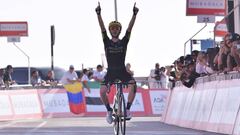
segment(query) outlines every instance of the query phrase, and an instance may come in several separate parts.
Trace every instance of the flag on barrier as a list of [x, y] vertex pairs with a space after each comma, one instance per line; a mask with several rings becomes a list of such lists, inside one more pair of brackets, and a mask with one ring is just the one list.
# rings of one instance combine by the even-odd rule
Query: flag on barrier
[[[101, 100], [100, 95], [100, 88], [101, 84], [97, 82], [88, 82], [88, 86], [89, 86], [91, 92], [89, 93], [86, 88], [84, 89], [86, 105], [86, 111], [89, 112], [105, 112], [106, 110], [105, 106]], [[108, 96], [110, 104], [112, 104], [113, 100], [114, 93], [112, 92], [115, 92], [111, 90], [109, 94], [108, 92]]]
[[75, 114], [79, 114], [85, 112], [85, 105], [83, 101], [82, 86], [82, 84], [80, 83], [73, 83], [75, 84], [70, 84], [64, 85], [64, 87], [67, 91], [67, 94], [69, 103], [70, 111]]

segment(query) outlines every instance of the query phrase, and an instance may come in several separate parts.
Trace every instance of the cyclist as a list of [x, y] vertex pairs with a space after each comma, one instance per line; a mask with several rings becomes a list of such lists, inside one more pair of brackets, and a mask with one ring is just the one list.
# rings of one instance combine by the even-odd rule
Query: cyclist
[[118, 21], [113, 21], [109, 23], [109, 30], [112, 37], [110, 40], [108, 36], [101, 16], [101, 8], [99, 3], [97, 7], [95, 10], [97, 14], [99, 24], [101, 29], [104, 45], [105, 52], [108, 65], [107, 73], [105, 77], [104, 78], [103, 84], [100, 89], [100, 94], [102, 102], [104, 103], [107, 109], [107, 114], [106, 119], [109, 124], [113, 123], [112, 112], [113, 111], [110, 106], [107, 95], [108, 88], [107, 87], [107, 83], [112, 82], [117, 79], [121, 80], [123, 82], [128, 82], [133, 84], [129, 84], [130, 89], [128, 99], [127, 105], [126, 110], [127, 108], [127, 114], [126, 118], [131, 120], [130, 108], [135, 97], [136, 91], [136, 86], [134, 78], [126, 71], [125, 64], [125, 58], [127, 49], [127, 45], [130, 37], [131, 31], [133, 27], [136, 17], [137, 14], [139, 10], [135, 5], [134, 3], [133, 11], [133, 15], [129, 24], [126, 32], [124, 37], [120, 40], [119, 37], [121, 30], [122, 26], [121, 25]]

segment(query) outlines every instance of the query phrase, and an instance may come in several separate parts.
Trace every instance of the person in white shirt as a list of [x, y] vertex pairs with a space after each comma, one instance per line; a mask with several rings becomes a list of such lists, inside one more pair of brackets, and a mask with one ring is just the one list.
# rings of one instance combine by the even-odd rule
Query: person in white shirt
[[102, 82], [104, 79], [105, 74], [106, 76], [106, 72], [103, 71], [103, 67], [101, 65], [97, 65], [97, 67], [96, 71], [94, 71], [93, 75], [93, 79], [98, 82]]
[[64, 73], [63, 77], [62, 77], [60, 82], [64, 85], [68, 84], [72, 84], [76, 82], [80, 82], [80, 80], [78, 78], [77, 74], [74, 70], [74, 66], [72, 65], [71, 64], [68, 71]]
[[87, 88], [88, 92], [90, 93], [91, 92], [89, 87], [87, 83], [89, 80], [88, 73], [90, 72], [86, 69], [83, 69], [83, 75], [81, 79], [82, 82], [85, 88]]

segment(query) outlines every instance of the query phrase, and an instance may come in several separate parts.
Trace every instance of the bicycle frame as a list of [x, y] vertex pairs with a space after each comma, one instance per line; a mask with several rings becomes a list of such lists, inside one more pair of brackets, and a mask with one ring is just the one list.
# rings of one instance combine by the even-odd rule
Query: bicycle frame
[[[126, 129], [126, 107], [123, 91], [123, 87], [124, 89], [125, 84], [124, 84], [120, 82], [121, 83], [114, 83], [116, 87], [116, 91], [117, 90], [115, 95], [114, 102], [113, 110], [114, 112], [114, 131], [115, 135], [119, 135], [121, 133], [123, 135], [125, 135]], [[120, 131], [122, 132], [119, 132]]]

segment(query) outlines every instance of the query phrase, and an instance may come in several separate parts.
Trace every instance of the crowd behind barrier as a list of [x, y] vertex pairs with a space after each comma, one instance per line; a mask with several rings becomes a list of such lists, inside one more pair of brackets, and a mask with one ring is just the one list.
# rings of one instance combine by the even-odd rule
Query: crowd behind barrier
[[[58, 67], [54, 69], [54, 71], [50, 70], [52, 69], [48, 67], [30, 67], [30, 84], [28, 81], [28, 67], [13, 67], [9, 65], [5, 68], [1, 68], [0, 71], [0, 90], [7, 89], [12, 89], [12, 87], [17, 87], [18, 85], [22, 87], [25, 85], [26, 86], [29, 84], [33, 86], [33, 87], [62, 85], [62, 79], [65, 73], [70, 71], [71, 70], [66, 71], [63, 69]], [[136, 80], [138, 84], [142, 86], [144, 85], [144, 88], [167, 88], [167, 80], [164, 67], [159, 67], [153, 70], [151, 70], [149, 77], [134, 77], [134, 72], [131, 68], [130, 62], [126, 64], [126, 69]], [[74, 65], [70, 65], [73, 67], [73, 72], [76, 72], [76, 76], [73, 78], [82, 82], [87, 81], [92, 81], [92, 80], [100, 82], [102, 81], [106, 73], [105, 69], [100, 65], [97, 65], [96, 70], [93, 70], [93, 68], [89, 68], [89, 69], [86, 68], [82, 70], [74, 70]]]
[[163, 114], [161, 121], [165, 122], [169, 124], [177, 125], [181, 127], [184, 127], [196, 129], [227, 134], [240, 135], [240, 125], [239, 127], [240, 119], [240, 98], [239, 100], [240, 92], [240, 73], [236, 71], [231, 72], [216, 74], [211, 75], [197, 78], [193, 86], [190, 88], [184, 86], [181, 81], [176, 82], [175, 87], [170, 91], [169, 96], [167, 102], [167, 106]]
[[[160, 68], [160, 64], [156, 62], [155, 69], [151, 70], [151, 73], [148, 80], [153, 80], [161, 82], [160, 85], [164, 84], [169, 81], [170, 83], [170, 89], [173, 89], [179, 80], [185, 87], [191, 88], [199, 77], [208, 76], [216, 74], [220, 74], [222, 73], [227, 74], [233, 71], [240, 71], [240, 35], [236, 33], [229, 33], [225, 35], [222, 41], [213, 48], [209, 48], [205, 51], [201, 51], [195, 50], [185, 56], [181, 56], [171, 64], [167, 66]], [[162, 86], [165, 87], [166, 85]]]

